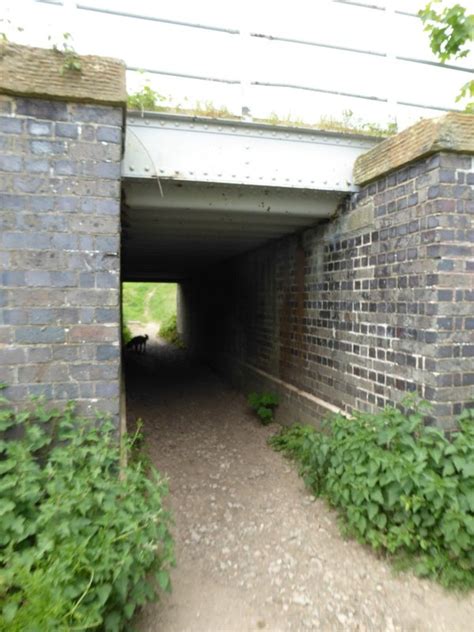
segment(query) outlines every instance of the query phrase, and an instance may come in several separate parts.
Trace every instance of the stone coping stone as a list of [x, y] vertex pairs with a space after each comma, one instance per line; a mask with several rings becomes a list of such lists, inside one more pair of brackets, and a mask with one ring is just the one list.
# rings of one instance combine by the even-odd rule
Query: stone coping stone
[[474, 114], [451, 112], [438, 118], [422, 120], [393, 137], [385, 140], [366, 153], [357, 158], [354, 168], [354, 182], [359, 185], [363, 185], [421, 158], [440, 152], [451, 152], [467, 154], [474, 154]]
[[50, 49], [37, 48], [7, 43], [0, 45], [0, 94], [31, 97], [58, 100], [116, 106], [126, 106], [125, 62], [111, 58], [95, 56], [79, 56], [81, 70], [64, 70], [64, 53]]

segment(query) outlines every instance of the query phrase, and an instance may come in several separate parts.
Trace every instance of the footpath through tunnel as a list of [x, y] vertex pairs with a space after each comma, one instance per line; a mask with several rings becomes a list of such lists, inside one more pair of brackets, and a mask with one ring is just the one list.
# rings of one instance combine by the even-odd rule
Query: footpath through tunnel
[[185, 350], [152, 341], [145, 354], [130, 353], [127, 362], [128, 414], [131, 422], [138, 418], [143, 420], [144, 444], [153, 462], [169, 480], [170, 491], [169, 504], [173, 514], [177, 564], [172, 573], [173, 592], [158, 603], [146, 606], [133, 624], [141, 632], [239, 632], [263, 629], [278, 632], [297, 630], [405, 630], [461, 632], [474, 613], [472, 599], [461, 600], [438, 587], [407, 574], [395, 575], [389, 563], [353, 540], [344, 540], [340, 533], [336, 513], [322, 500], [316, 499], [306, 490], [293, 465], [267, 446], [267, 438], [276, 430], [274, 425], [262, 426], [250, 411], [244, 396], [203, 366], [191, 361]]
[[[249, 391], [276, 392], [280, 396], [279, 421], [316, 422], [329, 412], [375, 411], [413, 392], [433, 402], [435, 423], [448, 429], [470, 396], [472, 372], [468, 330], [472, 329], [472, 273], [469, 208], [472, 157], [460, 153], [412, 154], [406, 164], [397, 161], [404, 139], [388, 140], [382, 155], [375, 150], [358, 170], [361, 190], [325, 189], [187, 180], [183, 170], [146, 178], [144, 168], [125, 161], [125, 169], [133, 167], [136, 177], [125, 176], [122, 215], [122, 278], [126, 281], [178, 282], [179, 326], [187, 350], [174, 349], [152, 340], [146, 354], [129, 354], [127, 370], [129, 419], [143, 418], [146, 442], [157, 465], [169, 477], [176, 520], [177, 562], [173, 593], [162, 609], [146, 608], [139, 621], [142, 630], [281, 630], [321, 629], [326, 630], [462, 630], [473, 615], [471, 600], [456, 601], [438, 588], [408, 576], [394, 577], [388, 565], [354, 542], [342, 541], [334, 514], [324, 504], [309, 497], [289, 464], [265, 445], [273, 427], [262, 427], [251, 415], [244, 396]], [[454, 192], [440, 185], [447, 178], [459, 183], [459, 201], [448, 198]], [[418, 134], [432, 134], [434, 128], [421, 126]]]

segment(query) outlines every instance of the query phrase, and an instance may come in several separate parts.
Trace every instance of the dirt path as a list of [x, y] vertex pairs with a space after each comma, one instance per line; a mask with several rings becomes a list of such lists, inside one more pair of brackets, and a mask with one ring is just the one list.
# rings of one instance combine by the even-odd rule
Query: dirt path
[[141, 632], [240, 632], [263, 629], [271, 632], [308, 630], [411, 631], [465, 631], [473, 628], [474, 600], [472, 596], [460, 598], [446, 593], [439, 587], [406, 574], [395, 576], [388, 564], [357, 543], [344, 540], [339, 533], [336, 516], [322, 501], [314, 500], [305, 489], [291, 464], [266, 446], [266, 439], [276, 428], [260, 426], [248, 411], [244, 397], [223, 384], [214, 374], [189, 362], [184, 352], [156, 343], [151, 345], [146, 356], [131, 356], [128, 366], [129, 419], [143, 417], [147, 443], [155, 463], [170, 479], [171, 503], [175, 519], [177, 567], [172, 573], [173, 593], [158, 604], [148, 605], [135, 623]]

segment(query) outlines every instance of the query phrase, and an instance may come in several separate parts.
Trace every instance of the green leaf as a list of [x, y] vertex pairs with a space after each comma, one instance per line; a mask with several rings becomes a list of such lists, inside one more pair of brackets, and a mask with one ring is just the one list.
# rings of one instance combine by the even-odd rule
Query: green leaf
[[163, 570], [161, 570], [156, 573], [155, 577], [156, 577], [158, 583], [162, 590], [169, 591], [170, 587], [170, 578], [169, 573]]
[[367, 511], [369, 519], [373, 521], [374, 516], [378, 513], [379, 506], [375, 503], [368, 503], [367, 507]]
[[371, 500], [380, 504], [384, 504], [384, 499], [381, 490], [378, 488], [371, 491], [370, 496]]
[[136, 608], [136, 604], [134, 602], [130, 602], [124, 605], [124, 613], [127, 620], [131, 619], [134, 613]]
[[384, 529], [387, 523], [387, 517], [385, 514], [381, 513], [376, 518], [375, 522], [377, 525], [379, 529]]
[[110, 584], [103, 584], [95, 587], [95, 591], [97, 594], [99, 601], [102, 605], [105, 604], [112, 590], [112, 585]]
[[15, 507], [15, 503], [10, 500], [2, 499], [0, 499], [0, 516], [2, 516], [8, 513], [11, 513], [12, 511]]

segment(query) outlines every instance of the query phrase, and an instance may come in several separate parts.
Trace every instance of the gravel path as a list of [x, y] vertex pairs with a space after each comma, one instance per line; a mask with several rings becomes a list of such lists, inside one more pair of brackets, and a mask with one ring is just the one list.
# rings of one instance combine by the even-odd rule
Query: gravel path
[[169, 477], [176, 543], [177, 567], [172, 573], [173, 593], [158, 604], [149, 605], [137, 618], [136, 627], [142, 632], [243, 632], [252, 630], [285, 631], [315, 630], [402, 631], [464, 631], [474, 629], [474, 600], [472, 596], [457, 597], [428, 582], [418, 580], [408, 574], [394, 575], [390, 565], [356, 542], [344, 540], [339, 533], [336, 514], [321, 501], [313, 499], [304, 487], [292, 464], [266, 446], [266, 440], [277, 428], [260, 426], [248, 410], [244, 397], [230, 388], [211, 372], [190, 362], [184, 352], [151, 340], [147, 353], [139, 357], [128, 353], [127, 376], [129, 425], [139, 416], [144, 420], [146, 443], [158, 468]]

